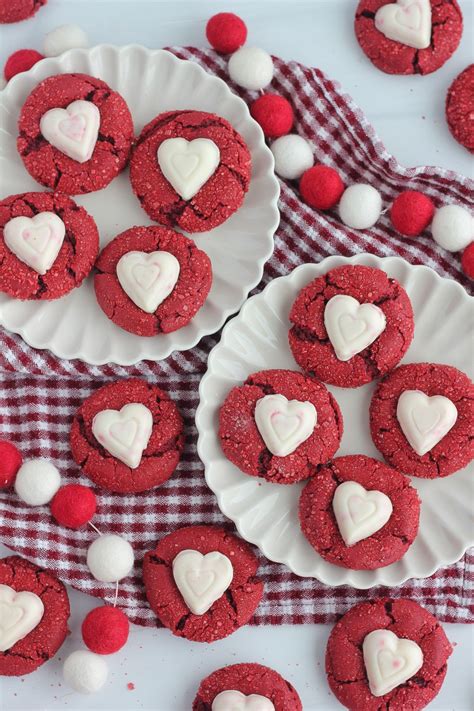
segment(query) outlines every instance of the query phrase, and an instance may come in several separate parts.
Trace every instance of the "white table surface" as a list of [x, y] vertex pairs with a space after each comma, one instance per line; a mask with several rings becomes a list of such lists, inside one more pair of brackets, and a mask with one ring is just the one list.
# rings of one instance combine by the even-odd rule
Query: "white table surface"
[[[474, 0], [460, 0], [465, 20], [464, 36], [460, 47], [452, 59], [435, 74], [425, 77], [390, 77], [376, 70], [361, 52], [354, 37], [352, 25], [356, 0], [253, 0], [233, 0], [227, 4], [216, 0], [50, 0], [32, 21], [0, 27], [0, 63], [4, 62], [11, 52], [22, 47], [41, 48], [43, 34], [62, 23], [78, 23], [85, 29], [92, 45], [103, 42], [118, 44], [137, 43], [154, 48], [175, 44], [201, 46], [205, 44], [204, 26], [208, 18], [217, 11], [230, 10], [240, 13], [249, 27], [248, 44], [263, 47], [274, 54], [323, 69], [331, 77], [338, 80], [363, 109], [387, 147], [406, 166], [434, 164], [472, 175], [473, 165], [470, 154], [453, 140], [444, 121], [444, 102], [447, 89], [454, 77], [472, 61]], [[152, 709], [158, 711], [185, 711], [189, 710], [200, 679], [221, 666], [242, 661], [260, 662], [275, 668], [294, 684], [300, 693], [305, 711], [342, 709], [329, 691], [324, 674], [324, 649], [330, 629], [328, 625], [243, 628], [226, 640], [207, 646], [176, 639], [167, 631], [133, 627], [127, 647], [109, 658], [110, 677], [106, 687], [93, 697], [80, 696], [66, 687], [61, 677], [61, 661], [69, 652], [81, 647], [80, 626], [86, 612], [97, 604], [96, 600], [70, 589], [72, 607], [71, 634], [57, 657], [31, 676], [23, 678], [3, 678], [0, 683], [0, 707], [4, 709], [78, 709]], [[472, 673], [474, 650], [472, 627], [464, 625], [445, 625], [447, 634], [455, 646], [444, 687], [429, 708], [438, 711], [467, 711], [474, 708]], [[0, 544], [0, 556], [9, 551]]]

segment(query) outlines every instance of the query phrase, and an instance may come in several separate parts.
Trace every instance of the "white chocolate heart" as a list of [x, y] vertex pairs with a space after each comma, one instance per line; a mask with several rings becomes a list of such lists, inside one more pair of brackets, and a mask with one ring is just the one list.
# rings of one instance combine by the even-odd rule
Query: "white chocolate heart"
[[52, 212], [41, 212], [31, 218], [24, 216], [15, 217], [7, 222], [4, 227], [4, 240], [9, 249], [22, 261], [39, 274], [44, 275], [52, 266], [58, 255], [63, 243], [65, 235], [65, 225], [62, 219]]
[[173, 559], [173, 576], [176, 584], [189, 610], [196, 615], [203, 615], [208, 611], [215, 601], [219, 599], [231, 584], [233, 577], [233, 567], [228, 557], [216, 551], [203, 555], [195, 550], [183, 550]]
[[375, 13], [375, 28], [388, 38], [415, 49], [423, 49], [429, 47], [431, 42], [432, 27], [431, 6], [430, 0], [397, 0], [397, 2], [384, 5]]
[[265, 396], [257, 401], [254, 414], [256, 425], [267, 447], [274, 456], [284, 457], [294, 452], [312, 434], [317, 423], [317, 411], [313, 404], [307, 401], [303, 402], [296, 400], [289, 401], [286, 397], [280, 394]]
[[133, 403], [123, 406], [120, 411], [109, 409], [97, 413], [93, 419], [92, 426], [92, 431], [96, 439], [107, 451], [132, 469], [136, 469], [140, 464], [143, 452], [147, 446], [153, 429], [153, 416], [149, 409], [141, 403]]
[[421, 391], [415, 390], [407, 390], [400, 395], [397, 405], [397, 418], [404, 434], [410, 445], [418, 455], [422, 456], [432, 449], [451, 429], [457, 421], [458, 413], [457, 409], [453, 402], [446, 397], [438, 395], [430, 397]]
[[174, 255], [165, 251], [157, 251], [150, 253], [133, 251], [125, 254], [121, 257], [116, 266], [116, 274], [123, 290], [138, 307], [147, 313], [154, 313], [158, 307], [172, 292], [177, 282], [180, 271], [180, 263]]
[[360, 304], [358, 300], [348, 295], [336, 295], [327, 302], [324, 313], [324, 323], [330, 341], [337, 357], [341, 361], [348, 361], [373, 343], [384, 330], [386, 326], [386, 320], [384, 312], [376, 305], [369, 303]]
[[423, 654], [420, 646], [411, 640], [398, 638], [394, 633], [388, 630], [380, 629], [369, 633], [363, 640], [363, 656], [370, 689], [372, 694], [377, 697], [383, 696], [412, 677], [423, 666]]
[[10, 649], [19, 641], [26, 637], [40, 622], [44, 614], [44, 606], [40, 597], [34, 593], [27, 591], [17, 592], [9, 586], [0, 584], [0, 652], [4, 652]]
[[372, 535], [386, 524], [392, 514], [393, 508], [390, 498], [383, 493], [376, 490], [367, 491], [363, 486], [356, 482], [347, 481], [340, 484], [336, 489], [332, 504], [334, 513], [339, 530], [346, 545], [350, 546]]
[[211, 711], [275, 711], [274, 704], [266, 697], [257, 694], [245, 695], [239, 691], [233, 690], [227, 690], [218, 694], [214, 699], [212, 704]]
[[43, 114], [40, 121], [40, 130], [45, 139], [53, 146], [77, 162], [84, 163], [91, 158], [97, 141], [100, 123], [100, 112], [96, 105], [90, 101], [78, 100], [71, 103], [66, 109], [58, 108], [52, 109]]
[[165, 140], [160, 144], [157, 154], [158, 162], [162, 173], [178, 194], [185, 200], [189, 200], [194, 197], [214, 173], [220, 162], [220, 150], [212, 140], [204, 138], [200, 138], [189, 141], [183, 138], [171, 138]]

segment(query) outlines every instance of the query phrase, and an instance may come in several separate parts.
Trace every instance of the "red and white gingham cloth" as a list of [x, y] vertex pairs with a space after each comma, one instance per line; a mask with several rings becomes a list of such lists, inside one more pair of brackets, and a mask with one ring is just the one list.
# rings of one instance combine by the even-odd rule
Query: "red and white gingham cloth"
[[[187, 443], [183, 460], [169, 482], [153, 491], [135, 495], [113, 495], [97, 489], [99, 508], [94, 522], [100, 531], [123, 534], [136, 548], [135, 574], [120, 583], [118, 602], [134, 622], [155, 626], [155, 618], [147, 605], [141, 578], [141, 562], [144, 552], [152, 548], [159, 538], [178, 527], [199, 523], [232, 526], [219, 512], [214, 496], [205, 483], [202, 465], [197, 455], [194, 416], [198, 401], [198, 384], [206, 368], [207, 355], [219, 336], [207, 337], [189, 352], [174, 354], [161, 363], [143, 362], [133, 367], [91, 366], [81, 362], [60, 360], [46, 351], [33, 350], [18, 336], [0, 331], [0, 436], [18, 444], [25, 458], [41, 456], [51, 458], [60, 469], [64, 481], [89, 483], [72, 459], [67, 441], [73, 413], [93, 390], [111, 380], [132, 376], [145, 377], [171, 394], [186, 419]], [[275, 59], [275, 76], [270, 89], [287, 97], [295, 108], [296, 130], [313, 144], [317, 160], [337, 167], [347, 185], [357, 181], [370, 182], [379, 189], [387, 206], [402, 189], [416, 188], [431, 196], [437, 205], [454, 201], [472, 209], [473, 182], [450, 171], [434, 168], [404, 169], [388, 154], [358, 107], [318, 70]], [[413, 580], [396, 589], [378, 588], [363, 592], [346, 587], [329, 588], [312, 579], [297, 578], [281, 565], [273, 564], [261, 557], [260, 573], [265, 582], [265, 594], [252, 622], [258, 624], [329, 622], [360, 600], [382, 595], [409, 596], [426, 606], [443, 621], [473, 622], [474, 555], [467, 555], [456, 564], [441, 570], [426, 580]], [[359, 233], [343, 226], [335, 216], [319, 214], [301, 202], [295, 185], [283, 183], [280, 203], [281, 221], [275, 240], [275, 250], [257, 292], [273, 278], [290, 272], [295, 266], [307, 262], [317, 262], [328, 255], [370, 252], [381, 256], [397, 254], [414, 263], [424, 263], [446, 277], [454, 278], [469, 288], [460, 268], [459, 256], [441, 250], [428, 235], [413, 239], [403, 238], [394, 232], [386, 215], [370, 230]], [[47, 507], [27, 508], [11, 493], [0, 492], [0, 539], [12, 549], [56, 573], [62, 580], [81, 590], [113, 601], [115, 589], [93, 580], [85, 564], [85, 551], [96, 535], [89, 526], [75, 532], [55, 524]], [[227, 80], [226, 61], [211, 50], [181, 48], [172, 50], [177, 56], [198, 62], [205, 69]], [[246, 101], [255, 96], [239, 91]]]

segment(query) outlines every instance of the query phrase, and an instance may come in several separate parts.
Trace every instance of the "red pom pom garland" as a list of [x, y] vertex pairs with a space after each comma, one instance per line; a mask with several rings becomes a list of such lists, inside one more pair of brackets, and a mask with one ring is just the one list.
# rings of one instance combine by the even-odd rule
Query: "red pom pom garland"
[[471, 279], [474, 279], [474, 241], [464, 250], [462, 257], [461, 264], [464, 274]]
[[280, 95], [274, 94], [264, 94], [254, 101], [250, 107], [250, 112], [252, 116], [259, 124], [267, 138], [277, 138], [286, 134], [291, 130], [294, 122], [294, 114], [293, 109], [289, 101]]
[[14, 76], [22, 72], [27, 71], [33, 67], [38, 62], [44, 58], [44, 56], [35, 50], [31, 49], [20, 49], [12, 54], [7, 60], [4, 67], [4, 78], [8, 81]]
[[329, 210], [337, 205], [344, 191], [344, 184], [338, 172], [332, 168], [321, 164], [314, 166], [305, 172], [301, 178], [299, 187], [302, 197], [307, 204], [317, 209], [324, 210]]
[[243, 45], [247, 38], [247, 28], [243, 20], [233, 13], [223, 12], [211, 17], [206, 26], [206, 36], [211, 46], [218, 52], [225, 54], [233, 53]]
[[58, 523], [69, 528], [76, 529], [80, 528], [91, 520], [96, 512], [97, 504], [96, 497], [93, 491], [88, 487], [78, 484], [69, 484], [60, 488], [54, 497], [51, 503], [51, 513]]
[[129, 633], [129, 621], [125, 614], [118, 608], [109, 606], [103, 606], [91, 610], [86, 616], [82, 624], [82, 635], [85, 645], [93, 652], [100, 654], [112, 654], [118, 651], [126, 644]]
[[18, 449], [11, 442], [0, 440], [0, 488], [7, 488], [13, 485], [17, 473], [22, 463], [22, 457]]
[[390, 214], [392, 223], [396, 230], [402, 234], [408, 236], [418, 236], [426, 229], [433, 219], [435, 207], [431, 199], [419, 191], [408, 190], [401, 193], [393, 202]]
[[[299, 189], [301, 197], [310, 207], [323, 211], [335, 209], [341, 200], [345, 187], [340, 175], [334, 168], [323, 165], [314, 165], [301, 170], [300, 175]], [[390, 215], [393, 226], [398, 232], [406, 236], [415, 237], [421, 234], [431, 223], [434, 217], [435, 205], [429, 197], [415, 190], [408, 190], [401, 193], [394, 201], [390, 210]], [[272, 93], [263, 94], [249, 104], [252, 117], [260, 124], [266, 138], [286, 140], [283, 136], [291, 137], [290, 131], [294, 122], [294, 111], [289, 101], [282, 96]], [[220, 13], [210, 19], [206, 28], [206, 35], [211, 45], [219, 52], [230, 53], [240, 49], [246, 39], [247, 31], [241, 19], [231, 13]], [[230, 73], [234, 81], [244, 88], [252, 85], [253, 74], [257, 73], [258, 67], [249, 65], [246, 69], [246, 82], [240, 82]], [[465, 251], [463, 267], [465, 274], [471, 277], [473, 270], [471, 244]], [[286, 166], [282, 163], [274, 170], [282, 178], [289, 179], [290, 170], [286, 171]]]
[[[130, 549], [133, 565], [133, 550], [127, 540], [117, 535], [102, 535], [91, 521], [96, 512], [97, 504], [95, 493], [90, 487], [79, 484], [67, 484], [57, 490], [50, 503], [51, 514], [58, 523], [69, 528], [76, 529], [87, 524], [93, 528], [99, 536], [88, 548], [87, 561], [90, 572], [95, 575], [89, 561], [89, 550], [98, 542], [107, 542], [107, 539], [115, 539], [115, 546], [114, 553], [118, 551], [117, 542]], [[118, 597], [118, 581], [122, 578], [117, 574], [115, 581], [115, 598], [113, 606], [102, 606], [94, 609], [85, 618], [82, 625], [82, 633], [84, 642], [91, 652], [101, 655], [113, 654], [122, 648], [127, 642], [129, 633], [129, 621], [125, 614], [116, 606]], [[12, 485], [22, 464], [22, 455], [11, 442], [0, 440], [0, 489]], [[111, 553], [112, 569], [118, 570], [117, 562]], [[36, 460], [47, 464], [54, 469], [54, 465], [47, 460]], [[35, 460], [30, 460], [28, 464], [34, 464]], [[106, 560], [106, 564], [110, 567], [110, 561]], [[97, 579], [107, 581], [106, 577]], [[72, 679], [70, 684], [75, 688]]]

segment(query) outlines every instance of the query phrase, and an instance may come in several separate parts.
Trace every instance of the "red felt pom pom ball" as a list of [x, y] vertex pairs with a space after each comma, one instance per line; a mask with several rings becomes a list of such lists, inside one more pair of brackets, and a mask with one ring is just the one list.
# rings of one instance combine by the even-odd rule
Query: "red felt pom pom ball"
[[22, 456], [16, 447], [10, 442], [0, 440], [0, 488], [6, 488], [11, 486], [22, 463]]
[[206, 36], [211, 46], [217, 51], [226, 54], [235, 52], [238, 49], [245, 43], [247, 36], [247, 29], [245, 24], [241, 18], [232, 13], [222, 12], [211, 17], [206, 26]]
[[466, 247], [463, 253], [461, 262], [464, 273], [468, 278], [474, 279], [474, 241]]
[[430, 198], [420, 192], [408, 190], [401, 193], [394, 201], [391, 210], [391, 217], [392, 223], [396, 230], [402, 234], [408, 236], [417, 236], [426, 229], [431, 222], [433, 218], [435, 207]]
[[95, 515], [97, 503], [95, 493], [89, 488], [85, 486], [77, 484], [69, 484], [60, 488], [55, 495], [51, 503], [51, 513], [58, 523], [67, 527], [75, 529], [79, 528], [87, 523]]
[[253, 102], [250, 108], [251, 115], [260, 125], [266, 137], [271, 138], [277, 138], [286, 134], [291, 130], [294, 120], [294, 115], [292, 105], [283, 97], [276, 94], [264, 94]]
[[126, 643], [129, 635], [129, 622], [126, 616], [120, 609], [108, 606], [98, 607], [89, 612], [82, 623], [82, 634], [84, 642], [91, 651], [100, 654], [111, 654], [116, 652], [122, 648]]
[[327, 210], [333, 208], [339, 201], [344, 191], [344, 184], [338, 172], [334, 169], [324, 165], [316, 165], [305, 171], [300, 181], [300, 192], [305, 202], [312, 207], [322, 210]]
[[44, 56], [35, 50], [29, 49], [20, 49], [12, 54], [7, 60], [4, 69], [4, 75], [6, 80], [9, 81], [15, 75], [28, 70], [32, 67], [39, 61], [45, 58]]

